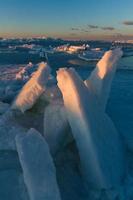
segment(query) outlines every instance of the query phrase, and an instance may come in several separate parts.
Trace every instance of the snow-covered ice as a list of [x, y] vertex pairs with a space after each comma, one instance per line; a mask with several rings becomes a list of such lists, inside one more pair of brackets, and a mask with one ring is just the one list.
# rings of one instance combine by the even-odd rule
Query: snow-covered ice
[[43, 137], [34, 129], [30, 129], [27, 134], [23, 135], [17, 135], [16, 138], [17, 152], [18, 150], [19, 157], [22, 167], [24, 176], [24, 180], [27, 187], [30, 198], [30, 200], [60, 200], [60, 194], [58, 186], [56, 179], [56, 172], [52, 158], [50, 154], [48, 146]]

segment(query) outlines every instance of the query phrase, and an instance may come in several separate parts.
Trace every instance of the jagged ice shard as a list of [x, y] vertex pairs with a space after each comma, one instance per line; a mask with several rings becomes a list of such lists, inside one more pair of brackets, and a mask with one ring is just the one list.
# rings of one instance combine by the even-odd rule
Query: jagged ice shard
[[56, 172], [52, 158], [50, 154], [48, 146], [43, 137], [34, 129], [30, 129], [27, 134], [17, 135], [16, 138], [16, 144], [19, 157], [23, 172], [24, 177], [24, 181], [27, 187], [30, 198], [30, 200], [60, 200], [60, 194], [57, 183], [56, 178]]
[[85, 85], [76, 72], [72, 69], [60, 69], [57, 74], [58, 85], [62, 93], [69, 123], [71, 127], [73, 135], [76, 141], [79, 152], [82, 168], [82, 172], [87, 183], [89, 188], [104, 189], [108, 189], [120, 185], [125, 174], [125, 163], [124, 149], [122, 141], [120, 136], [116, 130], [113, 123], [107, 115], [102, 111], [100, 106], [96, 99], [91, 88], [88, 83], [88, 89]]
[[41, 64], [40, 62], [38, 69], [33, 75], [30, 80], [26, 83], [22, 89], [13, 103], [12, 108], [13, 109], [18, 109], [24, 112], [32, 107], [36, 101], [44, 91], [50, 74], [51, 70], [47, 63], [42, 62]]
[[102, 109], [105, 110], [109, 94], [111, 86], [112, 81], [115, 73], [116, 71], [117, 63], [121, 57], [123, 53], [121, 49], [119, 48], [115, 48], [117, 49], [111, 50], [106, 52], [102, 58], [98, 63], [96, 67], [92, 72], [91, 74], [85, 82], [85, 85], [90, 88], [91, 86], [91, 90], [94, 94], [98, 100], [99, 103]]

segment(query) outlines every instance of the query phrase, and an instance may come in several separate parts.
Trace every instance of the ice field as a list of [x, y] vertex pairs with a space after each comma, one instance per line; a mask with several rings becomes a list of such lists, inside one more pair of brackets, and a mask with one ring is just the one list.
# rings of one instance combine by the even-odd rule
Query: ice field
[[119, 48], [105, 53], [104, 57], [97, 63], [89, 63], [74, 59], [69, 54], [63, 61], [56, 57], [47, 64], [46, 63], [23, 65], [8, 65], [0, 66], [0, 167], [0, 200], [7, 200], [24, 200], [94, 200], [133, 200], [133, 113], [133, 57], [121, 58], [122, 52]]

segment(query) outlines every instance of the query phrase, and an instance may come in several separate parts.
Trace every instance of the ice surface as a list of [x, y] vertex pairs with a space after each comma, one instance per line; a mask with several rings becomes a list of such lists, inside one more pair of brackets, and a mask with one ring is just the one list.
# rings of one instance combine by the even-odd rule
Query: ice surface
[[44, 120], [44, 136], [49, 146], [50, 150], [52, 154], [55, 154], [60, 148], [68, 139], [69, 136], [70, 138], [70, 126], [69, 126], [64, 105], [60, 104], [50, 104], [50, 105], [46, 107], [45, 111]]
[[88, 79], [84, 82], [89, 89], [91, 87], [92, 94], [93, 92], [97, 98], [100, 105], [103, 110], [105, 110], [106, 106], [110, 91], [112, 81], [116, 70], [117, 64], [117, 63], [121, 57], [123, 53], [122, 52], [120, 48], [118, 48], [114, 50], [107, 51], [102, 58], [98, 63], [96, 67], [92, 72]]
[[22, 167], [24, 176], [24, 180], [28, 190], [29, 195], [31, 200], [57, 200], [61, 199], [60, 197], [60, 193], [58, 187], [56, 179], [56, 172], [52, 158], [50, 154], [48, 146], [45, 141], [43, 137], [34, 129], [30, 129], [26, 135], [17, 135], [16, 138], [17, 152], [18, 150], [19, 157]]
[[[133, 125], [132, 121], [133, 115], [133, 108], [132, 104], [133, 96], [133, 78], [132, 80], [133, 70], [127, 70], [130, 62], [131, 66], [133, 62], [133, 57], [128, 58], [122, 58], [119, 67], [123, 66], [123, 69], [117, 72], [114, 80], [108, 104], [107, 111], [113, 120], [118, 130], [124, 137], [124, 141], [130, 150], [130, 156], [126, 154], [127, 161], [124, 162], [128, 164], [128, 178], [124, 177], [124, 186], [116, 189], [115, 188], [102, 190], [101, 189], [92, 189], [89, 183], [89, 197], [87, 197], [82, 178], [79, 165], [80, 163], [77, 150], [74, 142], [62, 147], [56, 156], [53, 157], [56, 164], [57, 178], [63, 200], [108, 200], [124, 199], [129, 200], [133, 200], [133, 158], [132, 154], [133, 150], [133, 139], [132, 135], [133, 129]], [[3, 157], [4, 151], [6, 155], [9, 149], [16, 150], [16, 145], [14, 141], [16, 134], [21, 134], [22, 126], [28, 128], [33, 127], [43, 134], [44, 116], [44, 103], [39, 98], [36, 105], [29, 111], [19, 115], [13, 112], [11, 112], [9, 117], [9, 111], [2, 116], [0, 120], [0, 178], [1, 185], [0, 188], [0, 200], [17, 200], [19, 199], [26, 200], [24, 189], [23, 176], [19, 179], [19, 173], [16, 172], [18, 164], [16, 166], [16, 161], [14, 162], [14, 157], [12, 156], [7, 158]], [[3, 72], [5, 66], [1, 66], [0, 97], [1, 101], [11, 103], [18, 91], [24, 84], [25, 80], [14, 80], [16, 73], [20, 70], [18, 65], [11, 65]], [[55, 85], [48, 87], [49, 83], [48, 82], [46, 91], [41, 96], [41, 98], [47, 99], [53, 104], [62, 104], [62, 97], [61, 93]], [[85, 64], [81, 61], [72, 59], [68, 66], [73, 65], [72, 61], [77, 63], [75, 64], [81, 67], [76, 70], [85, 78], [87, 74], [91, 69], [82, 67], [85, 66], [92, 67], [92, 63]], [[52, 112], [57, 113], [51, 108], [49, 115], [50, 119], [50, 112], [53, 119]], [[54, 65], [62, 65], [57, 61], [57, 56]], [[109, 77], [108, 72], [104, 74], [104, 79], [98, 80], [100, 81], [104, 80], [107, 74]], [[65, 60], [69, 60], [72, 58], [66, 55]], [[94, 73], [93, 79], [98, 75]], [[50, 120], [47, 126], [52, 124]], [[118, 197], [120, 192], [122, 198]], [[27, 76], [26, 82], [30, 77]], [[86, 104], [89, 105], [89, 99]], [[112, 80], [109, 79], [110, 85]], [[9, 170], [8, 166], [12, 167]], [[25, 135], [27, 132], [23, 131]], [[15, 66], [15, 70], [11, 70], [14, 68]], [[15, 162], [15, 169], [14, 169], [14, 164]], [[115, 65], [112, 66], [114, 69]], [[97, 123], [95, 123], [96, 127]], [[115, 141], [114, 146], [115, 148]]]
[[94, 95], [90, 88], [87, 88], [84, 83], [73, 69], [60, 69], [57, 74], [58, 85], [63, 95], [64, 103], [67, 111], [67, 115], [72, 131], [74, 137], [76, 141], [80, 156], [82, 167], [82, 172], [85, 178], [88, 183], [89, 187], [98, 188], [110, 188], [117, 185], [121, 184], [121, 182], [125, 172], [125, 160], [124, 149], [122, 141], [112, 122], [106, 114], [102, 112], [100, 107], [97, 103]]
[[12, 106], [12, 109], [18, 109], [24, 112], [29, 109], [34, 105], [36, 101], [44, 91], [46, 86], [47, 81], [50, 74], [50, 68], [47, 64], [42, 62], [42, 64], [41, 62], [37, 71], [36, 71], [32, 77], [24, 86], [18, 95]]

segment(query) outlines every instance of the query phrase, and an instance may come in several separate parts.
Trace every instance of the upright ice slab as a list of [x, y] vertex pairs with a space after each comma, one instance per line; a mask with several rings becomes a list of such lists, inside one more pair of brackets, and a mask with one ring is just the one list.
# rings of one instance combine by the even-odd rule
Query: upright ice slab
[[12, 106], [12, 109], [18, 109], [24, 112], [32, 107], [36, 101], [44, 91], [51, 71], [50, 67], [46, 64], [48, 63], [41, 62], [38, 69], [31, 78], [24, 86], [17, 97]]
[[19, 157], [22, 167], [24, 176], [24, 180], [27, 187], [30, 198], [30, 200], [61, 200], [60, 195], [58, 187], [56, 180], [56, 172], [52, 158], [49, 152], [49, 149], [44, 139], [35, 129], [30, 129], [26, 135], [24, 135], [20, 136], [20, 135], [16, 136], [16, 144]]
[[111, 85], [114, 75], [116, 71], [117, 63], [120, 58], [122, 55], [123, 54], [120, 48], [116, 48], [118, 49], [111, 50], [106, 52], [102, 58], [98, 63], [96, 67], [92, 72], [91, 74], [85, 82], [85, 85], [89, 88], [91, 88], [92, 93], [94, 93], [102, 109], [105, 110], [106, 106], [110, 91]]
[[60, 69], [57, 74], [58, 85], [63, 95], [64, 103], [66, 108], [68, 120], [72, 129], [73, 135], [76, 141], [80, 156], [82, 167], [82, 171], [87, 182], [89, 186], [94, 188], [101, 189], [106, 189], [117, 186], [122, 183], [121, 182], [125, 172], [125, 163], [124, 150], [123, 145], [121, 139], [114, 126], [113, 123], [105, 113], [101, 112], [101, 108], [97, 102], [95, 97], [91, 88], [87, 88], [76, 72], [72, 69]]
[[49, 146], [51, 153], [54, 155], [67, 140], [69, 139], [70, 135], [69, 136], [70, 131], [70, 127], [67, 119], [66, 112], [64, 106], [65, 105], [59, 104], [50, 104], [50, 105], [46, 107], [44, 117], [44, 136]]

